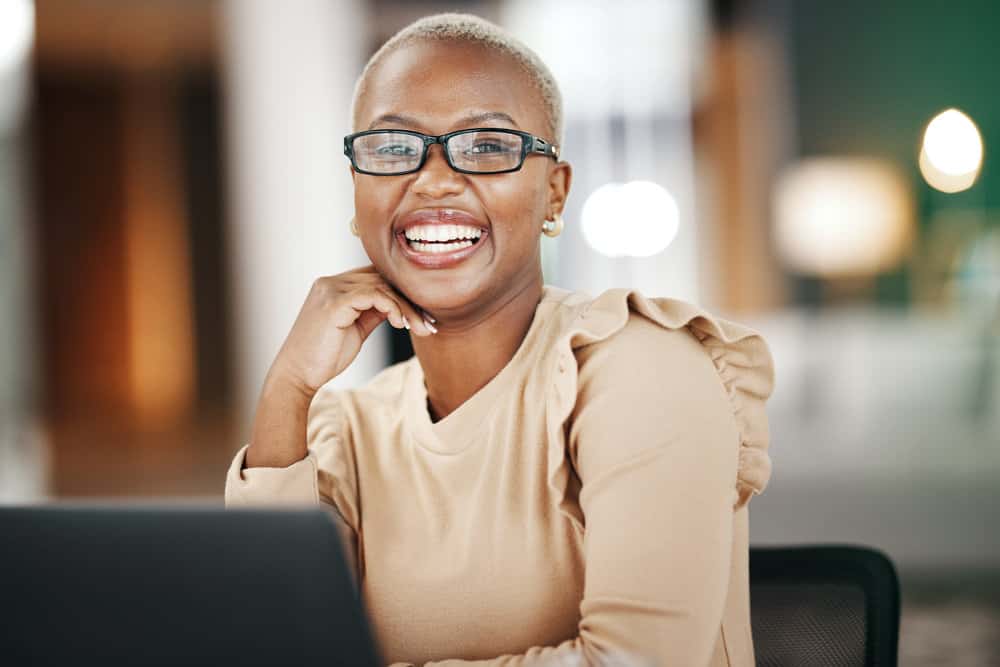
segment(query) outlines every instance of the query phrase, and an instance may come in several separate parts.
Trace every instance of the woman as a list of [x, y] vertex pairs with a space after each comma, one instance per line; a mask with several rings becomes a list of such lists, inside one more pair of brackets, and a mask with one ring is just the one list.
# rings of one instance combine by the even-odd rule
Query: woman
[[[761, 337], [685, 303], [615, 289], [593, 298], [543, 285], [539, 251], [540, 233], [557, 236], [571, 180], [571, 166], [557, 157], [563, 121], [557, 85], [534, 53], [485, 20], [450, 13], [423, 19], [401, 31], [375, 54], [358, 81], [353, 112], [354, 133], [345, 139], [355, 190], [354, 229], [373, 265], [316, 281], [264, 383], [249, 445], [237, 453], [226, 482], [226, 504], [324, 503], [342, 529], [383, 656], [394, 662], [444, 664], [752, 665], [748, 598], [747, 501], [764, 488], [770, 472], [764, 402], [772, 387], [771, 359]], [[416, 357], [385, 370], [363, 388], [343, 392], [322, 387], [350, 365], [370, 332], [383, 321], [409, 330]]]

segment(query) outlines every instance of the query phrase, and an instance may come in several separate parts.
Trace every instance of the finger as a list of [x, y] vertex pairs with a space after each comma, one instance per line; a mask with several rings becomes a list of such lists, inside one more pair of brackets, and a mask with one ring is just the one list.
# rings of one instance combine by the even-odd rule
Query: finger
[[416, 335], [426, 336], [437, 332], [434, 327], [425, 320], [419, 310], [412, 305], [408, 300], [401, 296], [388, 285], [378, 288], [389, 297], [395, 300], [402, 313], [409, 325], [407, 328], [411, 329]]
[[371, 284], [397, 303], [404, 317], [404, 328], [412, 329], [416, 335], [427, 336], [438, 332], [434, 324], [436, 320], [420, 309], [382, 276], [372, 264], [352, 271], [352, 278], [359, 284]]
[[406, 315], [408, 320], [411, 324], [416, 323], [420, 324], [420, 333], [425, 335], [429, 333], [437, 333], [437, 329], [434, 325], [436, 320], [420, 308], [398, 289], [382, 278], [380, 286], [391, 297], [397, 300]]
[[361, 314], [355, 322], [355, 326], [359, 329], [363, 341], [367, 339], [371, 332], [386, 319], [385, 313], [371, 309]]
[[407, 327], [406, 321], [398, 302], [387, 295], [381, 290], [375, 288], [372, 298], [372, 307], [377, 310], [386, 314], [386, 318], [392, 326], [402, 329]]
[[399, 328], [405, 328], [402, 314], [397, 303], [379, 290], [373, 289], [352, 294], [347, 300], [347, 308], [335, 313], [334, 320], [335, 325], [343, 328], [351, 325], [365, 312], [373, 309], [384, 314], [392, 326]]

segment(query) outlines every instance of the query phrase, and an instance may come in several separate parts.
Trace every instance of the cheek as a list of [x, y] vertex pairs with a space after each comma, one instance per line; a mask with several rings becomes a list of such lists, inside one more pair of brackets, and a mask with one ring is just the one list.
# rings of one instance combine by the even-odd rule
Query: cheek
[[390, 209], [393, 201], [393, 190], [391, 183], [380, 183], [371, 177], [359, 181], [355, 184], [354, 193], [355, 211], [360, 220], [367, 221], [374, 217], [382, 217], [386, 211]]
[[545, 190], [538, 178], [528, 173], [517, 172], [518, 178], [500, 179], [488, 182], [480, 190], [478, 195], [498, 232], [508, 237], [531, 236], [530, 232], [536, 220], [540, 226], [544, 213], [543, 207]]
[[357, 180], [354, 189], [354, 203], [355, 215], [360, 231], [360, 241], [368, 257], [380, 271], [386, 268], [386, 259], [391, 238], [386, 232], [395, 204], [399, 197], [398, 188], [393, 186], [389, 179], [366, 178]]

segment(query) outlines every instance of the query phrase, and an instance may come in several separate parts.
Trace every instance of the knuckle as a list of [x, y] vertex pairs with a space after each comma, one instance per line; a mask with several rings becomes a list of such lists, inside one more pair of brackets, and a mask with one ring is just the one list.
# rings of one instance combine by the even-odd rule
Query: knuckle
[[330, 294], [333, 290], [333, 281], [331, 277], [324, 276], [316, 279], [314, 281], [311, 288], [311, 292], [320, 295]]

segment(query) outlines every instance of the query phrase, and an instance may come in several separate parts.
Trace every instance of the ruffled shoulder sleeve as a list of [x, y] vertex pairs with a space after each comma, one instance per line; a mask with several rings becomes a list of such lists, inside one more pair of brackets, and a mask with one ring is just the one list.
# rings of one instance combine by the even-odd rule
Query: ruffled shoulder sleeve
[[[736, 508], [744, 506], [752, 496], [763, 491], [770, 479], [769, 432], [765, 403], [774, 386], [773, 360], [767, 345], [761, 336], [750, 328], [713, 316], [693, 304], [669, 298], [648, 298], [634, 290], [612, 289], [593, 299], [582, 298], [576, 293], [562, 299], [561, 322], [551, 346], [554, 367], [547, 369], [555, 379], [548, 399], [547, 414], [548, 442], [562, 442], [565, 423], [573, 411], [577, 397], [578, 369], [575, 350], [609, 338], [626, 327], [631, 316], [641, 316], [666, 329], [674, 330], [687, 329], [699, 341], [711, 360], [726, 392], [740, 437], [736, 487]], [[570, 478], [564, 447], [549, 447], [549, 482], [553, 492], [564, 498]], [[572, 511], [565, 501], [560, 507], [571, 515]]]

